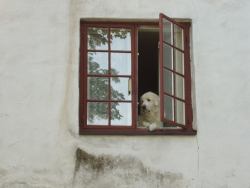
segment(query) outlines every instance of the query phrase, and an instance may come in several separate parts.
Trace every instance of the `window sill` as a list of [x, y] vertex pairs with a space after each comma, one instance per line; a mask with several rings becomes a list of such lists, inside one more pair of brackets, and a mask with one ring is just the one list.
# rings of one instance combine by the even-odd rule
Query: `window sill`
[[159, 129], [151, 132], [146, 129], [138, 128], [114, 128], [110, 129], [100, 128], [81, 128], [80, 126], [79, 134], [82, 135], [120, 135], [131, 136], [156, 135], [175, 135], [192, 136], [197, 134], [197, 132], [196, 130], [192, 130], [174, 129]]

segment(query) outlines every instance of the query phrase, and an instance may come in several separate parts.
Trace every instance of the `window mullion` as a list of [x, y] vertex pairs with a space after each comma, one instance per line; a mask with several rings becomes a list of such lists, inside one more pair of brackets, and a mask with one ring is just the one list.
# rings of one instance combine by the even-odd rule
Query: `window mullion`
[[[175, 97], [176, 97], [176, 78], [175, 73], [173, 73], [173, 85], [174, 89], [173, 87], [174, 93], [173, 92], [174, 97]], [[173, 103], [174, 107], [174, 121], [176, 124], [176, 112], [177, 114], [176, 107], [176, 99], [177, 98], [174, 98], [174, 105]], [[173, 63], [173, 69], [175, 72], [175, 56], [174, 49], [172, 46], [172, 53], [173, 61], [172, 59]], [[174, 30], [174, 26], [172, 23], [172, 40], [174, 46], [175, 43]]]
[[112, 117], [111, 110], [111, 101], [110, 103], [111, 99], [111, 51], [110, 53], [111, 49], [111, 44], [110, 46], [111, 41], [110, 26], [108, 29], [108, 71], [109, 69], [108, 73], [109, 79], [108, 78], [109, 82], [109, 91], [108, 100], [109, 100], [108, 105], [108, 109], [109, 115], [108, 113], [109, 117], [108, 126], [111, 126], [111, 115]]
[[138, 34], [137, 36], [138, 29], [136, 25], [133, 25], [132, 31], [131, 44], [131, 68], [132, 88], [132, 103], [131, 101], [132, 109], [132, 128], [136, 128], [137, 126], [137, 120], [138, 116], [137, 115], [138, 109], [137, 105], [138, 89], [138, 85], [137, 81], [138, 77], [137, 77], [136, 73], [138, 73], [138, 55], [137, 57], [138, 51], [138, 47], [137, 49], [138, 43]]

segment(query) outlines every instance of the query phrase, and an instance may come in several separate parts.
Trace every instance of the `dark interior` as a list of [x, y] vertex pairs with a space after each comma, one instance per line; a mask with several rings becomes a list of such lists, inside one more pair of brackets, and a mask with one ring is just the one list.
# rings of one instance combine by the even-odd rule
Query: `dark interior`
[[139, 30], [138, 35], [138, 50], [139, 54], [138, 59], [138, 98], [146, 92], [151, 91], [157, 94], [159, 94], [158, 72], [158, 50], [159, 32], [157, 28], [155, 29], [143, 29]]

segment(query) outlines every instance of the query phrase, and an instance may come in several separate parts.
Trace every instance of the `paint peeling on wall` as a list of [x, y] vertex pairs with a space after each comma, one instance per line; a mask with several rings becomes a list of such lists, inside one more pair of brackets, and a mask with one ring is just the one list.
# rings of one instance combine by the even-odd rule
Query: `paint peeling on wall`
[[73, 188], [81, 188], [85, 187], [90, 188], [118, 188], [136, 188], [140, 187], [147, 188], [167, 188], [176, 188], [183, 187], [183, 178], [182, 174], [178, 174], [169, 172], [161, 172], [155, 171], [144, 166], [143, 162], [142, 162], [135, 158], [128, 156], [119, 156], [101, 155], [97, 156], [90, 154], [83, 150], [77, 148], [76, 155], [76, 164], [74, 182]]

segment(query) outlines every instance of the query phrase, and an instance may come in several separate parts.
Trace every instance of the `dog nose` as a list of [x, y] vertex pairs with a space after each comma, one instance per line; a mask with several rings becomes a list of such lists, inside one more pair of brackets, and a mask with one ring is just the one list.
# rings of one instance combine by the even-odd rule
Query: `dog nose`
[[144, 105], [142, 105], [142, 109], [145, 110], [146, 108], [146, 106]]

